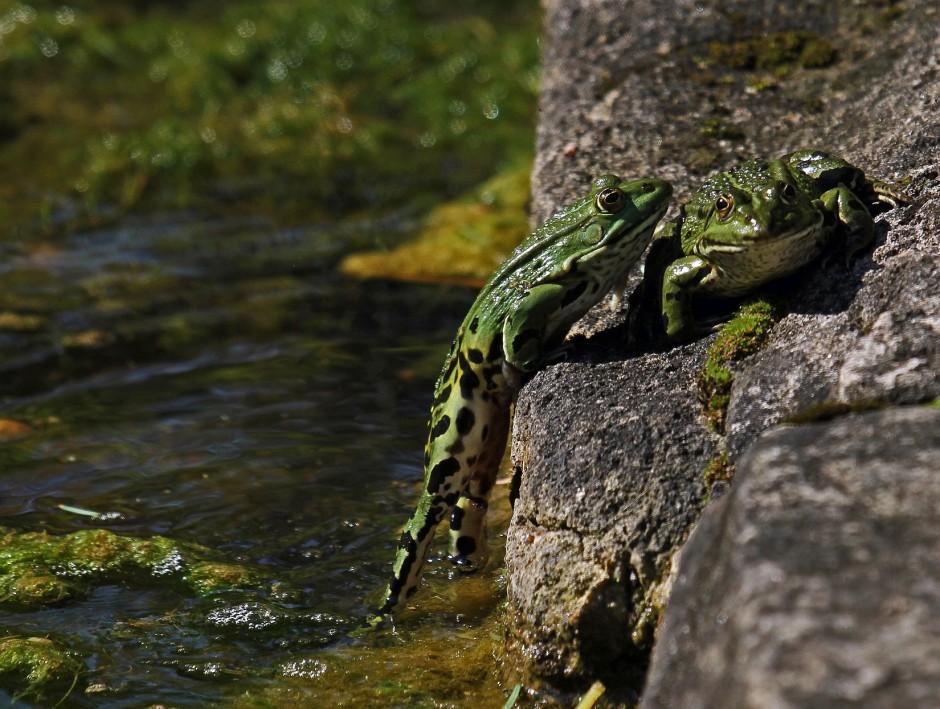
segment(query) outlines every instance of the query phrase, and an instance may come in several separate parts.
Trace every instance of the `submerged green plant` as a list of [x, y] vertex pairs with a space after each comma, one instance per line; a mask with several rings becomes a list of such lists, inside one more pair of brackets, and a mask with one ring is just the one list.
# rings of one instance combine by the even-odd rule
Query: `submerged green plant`
[[37, 609], [84, 595], [90, 587], [106, 583], [144, 583], [157, 581], [171, 584], [182, 590], [201, 595], [234, 588], [245, 588], [261, 582], [259, 576], [249, 568], [205, 559], [211, 551], [192, 545], [183, 545], [163, 537], [145, 539], [120, 536], [106, 530], [92, 529], [59, 536], [38, 532], [22, 532], [0, 527], [0, 605], [20, 609]]
[[85, 667], [84, 663], [58, 647], [54, 641], [49, 638], [12, 636], [0, 639], [0, 686], [14, 694], [18, 698], [30, 698], [38, 700], [51, 699], [48, 695], [56, 688], [61, 688], [64, 695], [60, 702], [72, 691]]

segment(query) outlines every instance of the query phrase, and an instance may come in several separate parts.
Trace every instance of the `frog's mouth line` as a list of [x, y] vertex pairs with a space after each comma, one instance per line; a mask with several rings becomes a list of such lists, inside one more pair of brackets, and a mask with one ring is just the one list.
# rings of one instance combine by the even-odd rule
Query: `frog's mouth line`
[[[564, 264], [565, 270], [570, 270], [572, 263], [575, 262], [583, 263], [590, 260], [607, 249], [611, 247], [610, 240], [610, 233], [608, 233], [593, 247], [588, 251], [578, 256], [569, 258]], [[640, 234], [647, 230], [652, 231], [668, 209], [668, 203], [660, 209], [650, 214], [648, 218], [639, 225], [627, 231], [631, 234]], [[619, 243], [624, 244], [628, 243], [629, 236], [621, 233], [617, 233], [617, 239]]]
[[[640, 225], [629, 230], [632, 234], [639, 234], [649, 230], [651, 231], [661, 219], [668, 209], [668, 203], [659, 209], [651, 213], [647, 219], [643, 221]], [[603, 245], [607, 243], [608, 237], [605, 236], [601, 241], [599, 245]]]
[[811, 224], [800, 230], [783, 234], [772, 234], [762, 231], [742, 239], [742, 244], [732, 244], [703, 240], [695, 252], [701, 256], [716, 253], [735, 254], [745, 252], [761, 246], [774, 246], [796, 240], [800, 240], [818, 231], [820, 223], [816, 222]]

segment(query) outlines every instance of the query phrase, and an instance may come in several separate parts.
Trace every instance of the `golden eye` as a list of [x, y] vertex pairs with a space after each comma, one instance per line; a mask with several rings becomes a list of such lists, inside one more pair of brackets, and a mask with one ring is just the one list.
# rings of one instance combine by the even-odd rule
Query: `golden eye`
[[626, 196], [620, 189], [614, 188], [607, 188], [598, 193], [596, 200], [596, 206], [598, 210], [604, 213], [613, 213], [621, 210], [624, 206], [626, 202]]
[[786, 202], [791, 203], [795, 200], [797, 193], [795, 186], [792, 183], [780, 182], [778, 185], [778, 191], [782, 198]]
[[722, 193], [715, 201], [715, 207], [719, 219], [723, 220], [729, 215], [734, 205], [734, 199], [732, 195], [728, 193]]

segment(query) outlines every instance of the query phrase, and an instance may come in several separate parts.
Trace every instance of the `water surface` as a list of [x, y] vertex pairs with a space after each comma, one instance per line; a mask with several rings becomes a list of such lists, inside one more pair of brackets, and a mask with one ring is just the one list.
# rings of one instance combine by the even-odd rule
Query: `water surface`
[[[492, 670], [499, 636], [491, 613], [501, 596], [497, 563], [477, 578], [450, 579], [446, 562], [433, 564], [417, 611], [404, 614], [396, 629], [350, 638], [366, 610], [365, 599], [377, 600], [387, 577], [398, 530], [409, 514], [418, 489], [427, 411], [439, 365], [474, 292], [462, 288], [345, 280], [334, 270], [338, 255], [371, 230], [394, 228], [390, 223], [352, 223], [344, 232], [318, 227], [280, 229], [265, 220], [219, 220], [180, 213], [67, 237], [33, 251], [26, 245], [12, 253], [0, 275], [0, 288], [30, 319], [3, 332], [0, 347], [5, 356], [1, 417], [28, 424], [33, 432], [0, 448], [2, 524], [20, 529], [66, 533], [95, 526], [140, 538], [158, 534], [211, 547], [221, 560], [253, 566], [291, 591], [249, 590], [200, 599], [151, 583], [101, 586], [81, 600], [39, 611], [5, 613], [0, 634], [49, 638], [83, 658], [87, 671], [68, 698], [67, 705], [128, 707], [157, 703], [187, 706], [235, 702], [252, 706], [306, 704], [440, 706], [502, 702], [503, 695]], [[494, 516], [506, 523], [505, 502]]]

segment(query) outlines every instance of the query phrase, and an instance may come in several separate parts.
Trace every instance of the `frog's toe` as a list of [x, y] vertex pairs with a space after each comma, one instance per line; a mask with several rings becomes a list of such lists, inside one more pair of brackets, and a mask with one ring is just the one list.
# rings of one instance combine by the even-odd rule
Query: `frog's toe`
[[377, 611], [368, 615], [357, 627], [348, 633], [349, 636], [354, 638], [366, 636], [372, 632], [384, 629], [392, 626], [392, 618], [390, 614], [384, 613]]
[[461, 535], [456, 538], [453, 551], [449, 555], [449, 559], [451, 564], [463, 572], [468, 573], [475, 571], [482, 567], [485, 562], [485, 545], [480, 543], [474, 537], [467, 535]]

